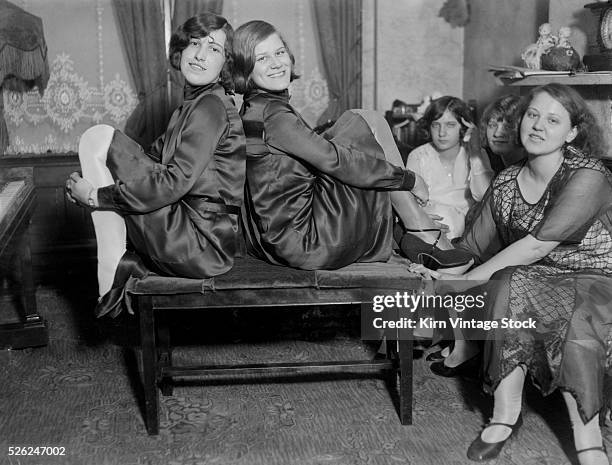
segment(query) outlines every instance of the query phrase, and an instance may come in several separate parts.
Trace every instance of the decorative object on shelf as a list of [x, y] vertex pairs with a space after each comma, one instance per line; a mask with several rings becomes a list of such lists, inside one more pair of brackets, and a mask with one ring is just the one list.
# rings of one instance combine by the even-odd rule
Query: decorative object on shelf
[[532, 69], [541, 69], [541, 57], [553, 47], [557, 44], [558, 38], [552, 34], [552, 29], [549, 23], [543, 23], [538, 29], [539, 36], [536, 42], [526, 47], [521, 56], [527, 68]]
[[561, 27], [558, 32], [557, 40], [557, 44], [543, 52], [541, 56], [541, 69], [555, 71], [579, 71], [584, 69], [578, 52], [573, 48], [569, 40], [572, 34], [571, 27]]
[[612, 2], [608, 1], [604, 2], [600, 1], [599, 2], [587, 4], [584, 8], [590, 9], [592, 13], [598, 17], [598, 28], [596, 32], [597, 42], [597, 47], [592, 47], [588, 54], [584, 56], [584, 63], [589, 71], [597, 71], [612, 70]]
[[446, 0], [439, 12], [438, 16], [444, 18], [453, 28], [465, 26], [469, 21], [470, 11], [470, 6], [468, 0]]
[[[0, 90], [4, 88], [20, 92], [24, 92], [36, 86], [42, 95], [49, 79], [49, 68], [47, 60], [47, 49], [43, 31], [42, 20], [6, 0], [0, 0]], [[3, 154], [9, 142], [7, 129], [3, 114], [3, 101], [0, 97], [0, 154]]]

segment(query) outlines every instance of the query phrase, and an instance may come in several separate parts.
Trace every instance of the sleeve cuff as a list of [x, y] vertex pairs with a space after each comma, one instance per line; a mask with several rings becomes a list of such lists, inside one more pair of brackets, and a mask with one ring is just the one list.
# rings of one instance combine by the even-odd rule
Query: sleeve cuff
[[416, 180], [416, 178], [415, 173], [409, 170], [404, 170], [404, 174], [400, 190], [406, 191], [410, 191], [414, 188]]
[[97, 189], [97, 194], [98, 208], [103, 209], [114, 208], [113, 193], [115, 185], [110, 185]]

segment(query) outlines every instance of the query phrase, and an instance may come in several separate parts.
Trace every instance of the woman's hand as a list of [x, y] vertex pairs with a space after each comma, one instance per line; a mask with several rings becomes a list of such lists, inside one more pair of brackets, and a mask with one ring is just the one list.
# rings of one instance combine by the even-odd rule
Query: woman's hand
[[68, 199], [72, 202], [85, 206], [91, 207], [94, 205], [90, 205], [89, 200], [93, 198], [93, 194], [94, 188], [90, 182], [85, 179], [77, 172], [72, 172], [66, 182], [66, 194]]
[[424, 280], [433, 280], [434, 284], [433, 289], [439, 294], [463, 292], [476, 286], [483, 283], [472, 281], [466, 273], [458, 274], [454, 274], [431, 270], [420, 264], [411, 264], [408, 269], [413, 272], [420, 274]]
[[414, 195], [421, 206], [427, 204], [429, 197], [429, 192], [428, 187], [423, 178], [419, 175], [415, 173], [415, 182], [414, 186], [411, 191], [413, 195]]
[[473, 123], [469, 122], [463, 118], [461, 118], [461, 123], [467, 127], [466, 133], [464, 134], [463, 141], [465, 143], [472, 141], [472, 143], [479, 144], [479, 135], [477, 126]]

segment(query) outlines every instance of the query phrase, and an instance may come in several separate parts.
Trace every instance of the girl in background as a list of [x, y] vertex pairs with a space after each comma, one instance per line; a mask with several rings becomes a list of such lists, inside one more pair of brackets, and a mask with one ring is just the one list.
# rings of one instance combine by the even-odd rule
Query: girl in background
[[471, 130], [474, 126], [468, 105], [456, 97], [444, 96], [433, 101], [428, 107], [418, 123], [420, 127], [427, 135], [430, 141], [414, 149], [408, 156], [406, 168], [422, 176], [429, 189], [429, 200], [425, 206], [425, 211], [435, 219], [448, 227], [446, 234], [449, 239], [460, 237], [464, 230], [466, 214], [473, 203], [482, 199], [492, 177], [492, 171], [486, 155], [478, 151], [469, 154], [463, 143], [470, 141]]

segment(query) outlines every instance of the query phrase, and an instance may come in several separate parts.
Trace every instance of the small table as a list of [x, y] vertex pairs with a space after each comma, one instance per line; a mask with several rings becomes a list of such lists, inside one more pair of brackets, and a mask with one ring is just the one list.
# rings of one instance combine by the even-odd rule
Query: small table
[[46, 322], [38, 315], [33, 277], [31, 254], [29, 240], [29, 225], [35, 206], [35, 191], [31, 179], [16, 179], [0, 183], [0, 259], [7, 259], [17, 272], [17, 282], [21, 298], [17, 310], [19, 314], [18, 321], [0, 324], [0, 349], [16, 349], [46, 345], [48, 341], [48, 332]]

